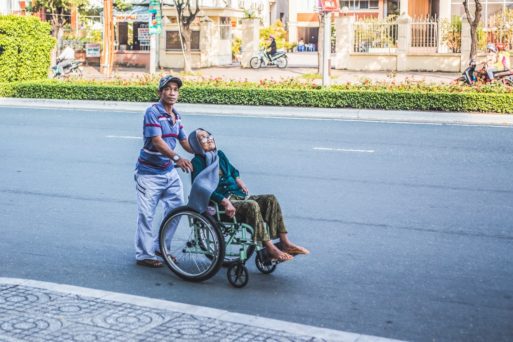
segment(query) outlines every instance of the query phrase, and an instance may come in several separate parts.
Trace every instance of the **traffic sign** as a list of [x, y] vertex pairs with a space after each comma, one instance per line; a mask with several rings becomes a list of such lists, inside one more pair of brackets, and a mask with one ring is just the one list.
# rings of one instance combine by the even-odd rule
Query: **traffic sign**
[[339, 1], [337, 0], [320, 0], [320, 7], [322, 12], [334, 12], [339, 11]]
[[149, 33], [152, 34], [159, 34], [161, 31], [161, 14], [160, 1], [158, 0], [151, 0], [149, 6]]

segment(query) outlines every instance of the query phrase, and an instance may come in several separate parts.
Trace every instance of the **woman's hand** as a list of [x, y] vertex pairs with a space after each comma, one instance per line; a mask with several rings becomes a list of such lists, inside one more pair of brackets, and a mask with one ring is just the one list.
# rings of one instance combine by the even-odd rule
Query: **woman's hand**
[[227, 199], [226, 198], [221, 201], [221, 203], [225, 210], [225, 214], [230, 218], [232, 218], [235, 214], [236, 210], [232, 203]]
[[249, 190], [246, 186], [245, 184], [241, 178], [236, 178], [236, 182], [239, 187], [245, 194], [249, 194]]

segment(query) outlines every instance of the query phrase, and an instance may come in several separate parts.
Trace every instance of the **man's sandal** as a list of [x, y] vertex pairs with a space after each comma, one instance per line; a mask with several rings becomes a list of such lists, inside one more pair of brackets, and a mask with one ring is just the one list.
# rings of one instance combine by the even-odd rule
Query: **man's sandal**
[[[163, 254], [159, 251], [156, 250], [155, 253], [156, 256], [163, 258]], [[171, 256], [172, 259], [175, 264], [177, 264], [178, 263], [176, 258], [175, 256]]]
[[136, 263], [138, 265], [153, 268], [158, 268], [163, 267], [163, 265], [160, 261], [151, 259], [146, 259], [142, 260], [137, 260]]

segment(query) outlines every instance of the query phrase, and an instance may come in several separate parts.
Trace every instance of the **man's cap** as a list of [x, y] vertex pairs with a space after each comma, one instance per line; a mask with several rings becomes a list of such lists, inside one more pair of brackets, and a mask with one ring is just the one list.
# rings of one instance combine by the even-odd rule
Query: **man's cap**
[[177, 84], [180, 89], [182, 85], [183, 84], [181, 79], [175, 76], [169, 75], [165, 75], [167, 76], [164, 76], [160, 79], [159, 84], [158, 90], [161, 91], [168, 83], [173, 82]]

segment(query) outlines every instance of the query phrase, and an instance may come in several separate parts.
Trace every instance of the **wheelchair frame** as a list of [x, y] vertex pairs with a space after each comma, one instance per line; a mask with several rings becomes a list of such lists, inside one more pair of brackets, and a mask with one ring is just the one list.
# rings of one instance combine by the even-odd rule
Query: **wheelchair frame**
[[[275, 269], [278, 262], [269, 260], [262, 245], [254, 240], [254, 228], [250, 225], [238, 222], [234, 216], [230, 221], [223, 220], [226, 211], [220, 210], [218, 204], [213, 202], [211, 208], [216, 211], [211, 215], [207, 213], [200, 214], [188, 207], [180, 207], [170, 212], [162, 222], [159, 233], [160, 249], [166, 265], [177, 275], [184, 280], [193, 281], [204, 281], [216, 274], [221, 266], [227, 266], [227, 277], [230, 284], [238, 288], [246, 286], [249, 280], [249, 274], [245, 263], [256, 250], [255, 262], [258, 270], [265, 274], [271, 274]], [[183, 246], [171, 248], [173, 240], [179, 240], [175, 236], [177, 230], [182, 226], [186, 236], [189, 231], [188, 238], [183, 238]], [[180, 216], [187, 216], [186, 223], [181, 225]], [[185, 254], [179, 260], [173, 253]], [[207, 263], [206, 270], [200, 270], [200, 265]], [[191, 271], [197, 269], [196, 274]], [[171, 237], [166, 236], [169, 232]]]

